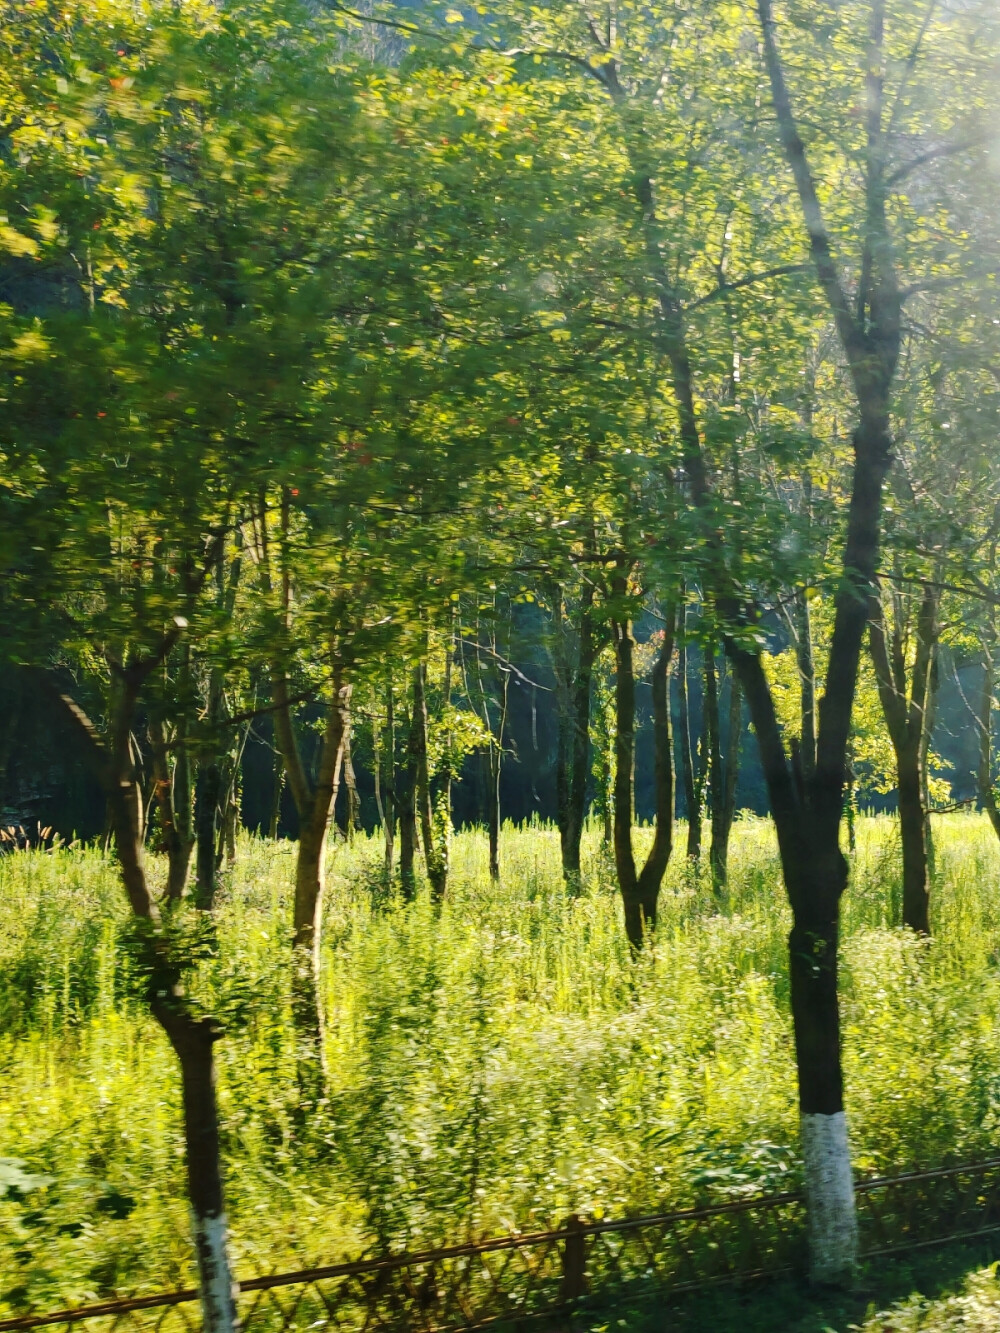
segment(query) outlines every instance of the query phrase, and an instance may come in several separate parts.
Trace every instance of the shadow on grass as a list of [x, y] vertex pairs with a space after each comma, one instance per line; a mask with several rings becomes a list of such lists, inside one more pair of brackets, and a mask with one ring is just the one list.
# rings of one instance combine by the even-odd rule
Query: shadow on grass
[[606, 1303], [595, 1297], [564, 1327], [582, 1333], [780, 1333], [842, 1333], [915, 1294], [931, 1301], [957, 1292], [968, 1275], [1000, 1258], [1000, 1233], [974, 1241], [960, 1242], [867, 1263], [853, 1289], [846, 1291], [814, 1288], [802, 1277], [762, 1279], [740, 1285], [720, 1286], [703, 1292], [671, 1297], [665, 1293], [622, 1295]]

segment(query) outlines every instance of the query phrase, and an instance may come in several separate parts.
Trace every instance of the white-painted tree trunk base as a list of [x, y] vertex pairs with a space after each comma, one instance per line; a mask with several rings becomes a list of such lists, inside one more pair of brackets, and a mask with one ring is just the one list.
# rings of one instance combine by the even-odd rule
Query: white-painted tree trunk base
[[223, 1215], [194, 1217], [194, 1234], [199, 1263], [204, 1333], [236, 1333], [238, 1326], [236, 1311], [237, 1288], [230, 1268], [228, 1245], [228, 1229], [227, 1216]]
[[844, 1284], [852, 1279], [856, 1270], [858, 1255], [858, 1228], [845, 1113], [840, 1112], [833, 1114], [802, 1114], [800, 1118], [801, 1141], [805, 1172], [805, 1184], [810, 1250], [810, 1270], [813, 1281], [828, 1284]]

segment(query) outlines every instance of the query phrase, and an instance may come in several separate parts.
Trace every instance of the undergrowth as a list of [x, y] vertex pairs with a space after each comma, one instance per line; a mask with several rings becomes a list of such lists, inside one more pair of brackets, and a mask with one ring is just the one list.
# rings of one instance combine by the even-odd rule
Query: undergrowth
[[[567, 899], [560, 880], [557, 835], [544, 826], [503, 831], [501, 883], [490, 884], [485, 835], [455, 835], [448, 900], [436, 910], [425, 896], [405, 907], [383, 880], [381, 840], [362, 836], [331, 851], [324, 945], [329, 1101], [309, 1126], [296, 1117], [287, 966], [294, 847], [244, 838], [217, 911], [218, 954], [200, 965], [196, 988], [229, 1028], [218, 1049], [229, 1211], [241, 1274], [331, 1261], [384, 1246], [412, 1247], [558, 1223], [568, 1214], [615, 1216], [785, 1188], [797, 1181], [795, 1089], [787, 995], [786, 938], [789, 922], [769, 824], [746, 818], [734, 830], [730, 911], [716, 915], [706, 879], [675, 857], [664, 889], [656, 947], [636, 965], [628, 959], [612, 868], [593, 828], [587, 835], [583, 896]], [[0, 857], [0, 1311], [6, 1313], [188, 1283], [191, 1278], [177, 1071], [165, 1041], [132, 993], [124, 900], [113, 862], [96, 849], [61, 849]], [[891, 818], [862, 819], [845, 910], [841, 981], [849, 1116], [857, 1171], [877, 1174], [991, 1154], [1000, 1144], [1000, 974], [997, 967], [1000, 849], [984, 818], [949, 815], [938, 820], [933, 943], [922, 943], [891, 926], [899, 891], [898, 829]]]

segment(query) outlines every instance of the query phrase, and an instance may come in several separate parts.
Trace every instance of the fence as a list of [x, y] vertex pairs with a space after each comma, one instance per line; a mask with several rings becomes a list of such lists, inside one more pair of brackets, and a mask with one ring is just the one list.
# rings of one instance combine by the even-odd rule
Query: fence
[[[805, 1212], [801, 1193], [786, 1193], [661, 1214], [610, 1221], [585, 1222], [571, 1217], [559, 1230], [509, 1236], [413, 1254], [358, 1261], [245, 1280], [241, 1285], [240, 1314], [249, 1333], [284, 1333], [321, 1328], [351, 1333], [378, 1333], [382, 1330], [466, 1330], [499, 1324], [516, 1326], [569, 1307], [590, 1296], [608, 1300], [623, 1296], [674, 1295], [715, 1284], [795, 1271], [805, 1256]], [[1000, 1232], [1000, 1163], [1000, 1159], [859, 1182], [857, 1190], [863, 1252], [869, 1257]], [[200, 1325], [196, 1290], [191, 1289], [0, 1320], [0, 1333], [82, 1323], [97, 1327], [94, 1332], [193, 1333]]]

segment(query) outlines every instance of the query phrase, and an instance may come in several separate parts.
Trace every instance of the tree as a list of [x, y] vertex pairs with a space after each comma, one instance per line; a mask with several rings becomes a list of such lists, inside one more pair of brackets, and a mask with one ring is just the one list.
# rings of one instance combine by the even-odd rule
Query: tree
[[[48, 7], [2, 29], [16, 34], [17, 79], [6, 85], [4, 113], [17, 147], [16, 169], [4, 173], [5, 201], [16, 217], [34, 218], [34, 235], [5, 231], [5, 250], [34, 268], [18, 285], [19, 308], [4, 308], [3, 492], [3, 659], [29, 673], [76, 737], [107, 799], [122, 879], [135, 921], [133, 941], [145, 998], [180, 1062], [193, 1229], [206, 1328], [221, 1333], [235, 1326], [235, 1290], [227, 1244], [215, 1092], [214, 1046], [222, 1026], [191, 999], [183, 978], [212, 945], [200, 915], [180, 904], [191, 838], [185, 823], [191, 784], [163, 767], [170, 746], [184, 741], [192, 698], [188, 662], [211, 674], [227, 661], [217, 637], [233, 606], [210, 595], [212, 579], [236, 558], [256, 479], [296, 423], [284, 391], [301, 381], [300, 233], [283, 199], [289, 161], [306, 152], [313, 112], [293, 112], [287, 89], [319, 68], [330, 87], [325, 51], [279, 38], [302, 13], [294, 5], [262, 3], [251, 18], [195, 6], [157, 6], [144, 13], [110, 0], [103, 5]], [[182, 802], [165, 901], [156, 898], [144, 860], [145, 793], [140, 770], [143, 714], [152, 727], [156, 764], [172, 803]], [[175, 652], [182, 662], [177, 689], [162, 679]]]

